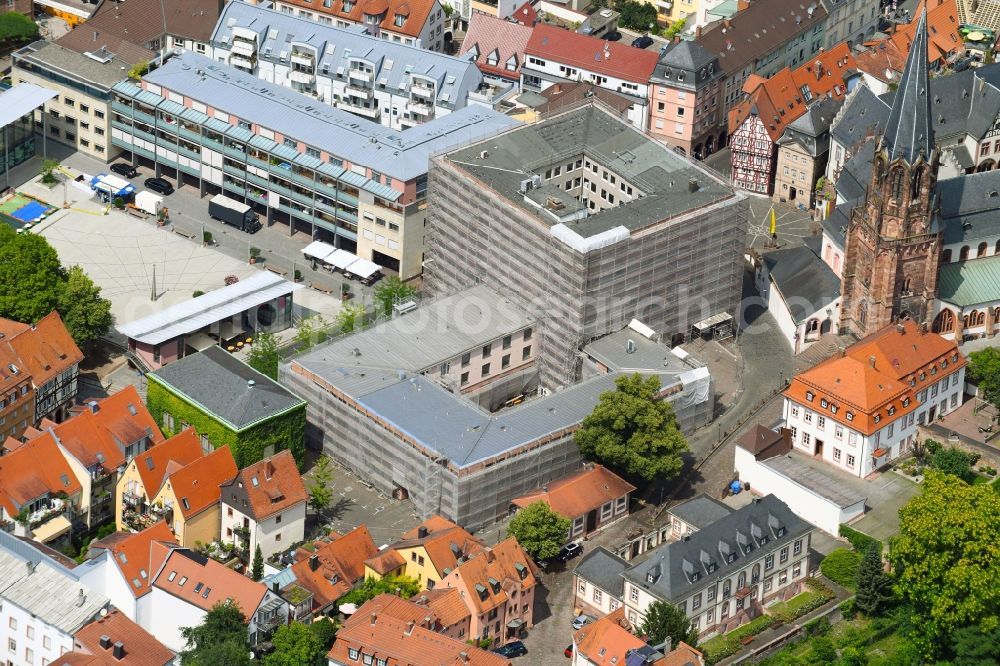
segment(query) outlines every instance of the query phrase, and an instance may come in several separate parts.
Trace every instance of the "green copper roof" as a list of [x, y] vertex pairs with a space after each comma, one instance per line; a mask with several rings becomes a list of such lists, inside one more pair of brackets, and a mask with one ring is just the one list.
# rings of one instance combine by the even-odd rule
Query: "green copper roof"
[[941, 267], [939, 274], [938, 295], [940, 299], [961, 307], [991, 303], [996, 300], [1000, 283], [1000, 254], [991, 257], [946, 264]]

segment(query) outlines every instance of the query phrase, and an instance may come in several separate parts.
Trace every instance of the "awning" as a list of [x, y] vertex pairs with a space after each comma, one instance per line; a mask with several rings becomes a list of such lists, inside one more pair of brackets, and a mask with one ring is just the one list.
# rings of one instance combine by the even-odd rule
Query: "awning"
[[338, 270], [344, 270], [360, 259], [358, 256], [345, 250], [337, 249], [334, 253], [328, 256], [324, 261]]
[[71, 529], [71, 522], [63, 515], [58, 515], [33, 530], [35, 540], [44, 543], [55, 539], [61, 536]]
[[339, 606], [339, 611], [345, 615], [350, 615], [356, 613], [358, 609], [358, 605], [351, 603], [347, 603]]
[[32, 112], [49, 100], [59, 95], [54, 91], [27, 82], [19, 84], [0, 94], [0, 127], [5, 127], [19, 118]]
[[694, 324], [694, 329], [701, 331], [707, 330], [714, 327], [731, 320], [731, 316], [727, 313], [723, 312], [711, 316]]
[[873, 452], [873, 456], [876, 458], [880, 458], [885, 456], [888, 452], [888, 450], [884, 448], [878, 448]]
[[347, 270], [365, 280], [381, 270], [381, 266], [373, 262], [360, 258], [348, 266]]
[[324, 261], [332, 254], [336, 252], [336, 248], [326, 243], [319, 241], [314, 241], [301, 250], [306, 257], [313, 258], [320, 261]]
[[510, 629], [519, 629], [524, 625], [524, 621], [520, 618], [516, 618], [509, 621], [506, 626]]
[[201, 351], [219, 343], [217, 340], [206, 333], [196, 333], [196, 334], [186, 337], [185, 340], [186, 345], [198, 351]]

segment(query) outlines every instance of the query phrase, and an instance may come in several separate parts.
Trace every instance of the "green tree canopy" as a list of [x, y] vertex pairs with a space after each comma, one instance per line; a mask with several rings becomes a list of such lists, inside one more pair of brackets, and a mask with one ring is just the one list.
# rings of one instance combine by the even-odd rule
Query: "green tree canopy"
[[939, 471], [956, 476], [970, 484], [975, 476], [973, 466], [978, 459], [977, 455], [967, 453], [954, 447], [947, 447], [935, 452], [931, 459], [931, 466]]
[[920, 648], [926, 657], [934, 657], [958, 628], [979, 623], [986, 634], [1000, 628], [1000, 587], [996, 583], [1000, 578], [1000, 496], [987, 485], [969, 485], [954, 476], [928, 469], [921, 493], [900, 509], [900, 532], [892, 544], [890, 556], [897, 582], [897, 592], [912, 608], [919, 631]]
[[332, 472], [330, 466], [329, 460], [326, 455], [321, 455], [318, 460], [313, 470], [313, 479], [307, 489], [310, 505], [318, 514], [322, 515], [329, 507], [332, 501], [333, 493], [330, 484], [332, 480]]
[[391, 315], [393, 306], [415, 296], [417, 292], [415, 288], [401, 280], [396, 276], [389, 276], [380, 280], [374, 291], [374, 299], [377, 305], [377, 311], [386, 316]]
[[988, 347], [978, 351], [973, 352], [969, 355], [968, 374], [970, 379], [976, 383], [981, 393], [981, 397], [1000, 409], [1000, 349], [993, 347]]
[[961, 627], [954, 633], [953, 640], [954, 666], [994, 666], [1000, 662], [1000, 629], [996, 629], [985, 634], [979, 625]]
[[276, 336], [270, 333], [263, 332], [256, 335], [251, 346], [247, 361], [251, 367], [274, 380], [278, 379], [278, 368], [281, 358], [278, 349]]
[[884, 572], [881, 549], [878, 545], [872, 543], [865, 553], [858, 569], [856, 587], [856, 595], [855, 604], [856, 608], [870, 617], [880, 616], [892, 598], [892, 579]]
[[592, 413], [585, 418], [574, 437], [584, 457], [596, 460], [631, 476], [637, 476], [647, 480], [672, 478], [680, 472], [683, 463], [681, 455], [688, 450], [687, 442], [678, 427], [673, 409], [669, 402], [655, 398], [661, 385], [656, 376], [646, 378], [638, 374], [616, 378], [616, 390], [603, 393]]
[[671, 24], [664, 32], [664, 37], [668, 39], [672, 39], [684, 30], [686, 26], [687, 18], [682, 18]]
[[634, 0], [626, 0], [623, 2], [619, 2], [616, 6], [620, 13], [619, 24], [624, 27], [639, 31], [646, 31], [656, 27], [657, 23], [657, 11], [654, 5]]
[[260, 581], [263, 576], [263, 566], [264, 564], [262, 552], [259, 543], [255, 549], [254, 557], [252, 562], [251, 573], [251, 578], [255, 581]]
[[58, 307], [65, 276], [56, 253], [44, 237], [34, 234], [17, 234], [9, 226], [0, 224], [0, 316], [26, 323], [34, 323]]
[[414, 579], [403, 575], [398, 576], [387, 576], [381, 579], [369, 577], [358, 587], [349, 592], [338, 600], [338, 604], [346, 604], [351, 603], [359, 606], [380, 594], [393, 594], [408, 599], [421, 591], [422, 587], [420, 583]]
[[31, 40], [38, 37], [39, 31], [37, 24], [28, 17], [16, 12], [10, 11], [4, 13], [0, 13], [0, 43], [9, 41], [14, 42], [22, 42]]
[[92, 348], [97, 341], [106, 334], [114, 322], [114, 318], [111, 312], [111, 304], [109, 300], [101, 297], [101, 288], [95, 285], [79, 266], [71, 266], [67, 272], [66, 277], [59, 299], [58, 309], [67, 328], [77, 345], [85, 349]]
[[342, 333], [350, 333], [358, 331], [362, 329], [364, 325], [364, 315], [365, 311], [363, 306], [349, 303], [344, 303], [335, 316], [335, 323], [338, 329]]
[[655, 601], [648, 608], [643, 622], [641, 626], [641, 632], [647, 636], [650, 643], [655, 645], [663, 642], [669, 637], [675, 647], [681, 640], [693, 647], [697, 646], [698, 631], [693, 627], [685, 612], [675, 605], [661, 601]]
[[516, 538], [518, 542], [527, 553], [537, 560], [549, 559], [557, 555], [561, 547], [567, 542], [571, 520], [555, 512], [544, 501], [536, 501], [516, 513], [509, 523], [508, 533]]
[[857, 578], [861, 556], [857, 551], [842, 548], [838, 548], [829, 553], [820, 564], [820, 568], [824, 576], [840, 585], [851, 588], [855, 585]]
[[321, 649], [325, 651], [329, 650], [333, 643], [338, 629], [338, 625], [333, 619], [325, 618], [318, 618], [308, 625], [310, 629], [314, 634], [321, 645]]
[[264, 666], [318, 666], [321, 659], [324, 655], [322, 646], [318, 637], [308, 626], [300, 622], [294, 622], [289, 625], [279, 627], [272, 638], [274, 650], [264, 658]]
[[247, 628], [244, 615], [237, 604], [229, 601], [216, 604], [205, 616], [199, 626], [181, 628], [181, 633], [186, 643], [186, 647], [180, 654], [183, 666], [250, 666], [249, 651], [247, 644]]

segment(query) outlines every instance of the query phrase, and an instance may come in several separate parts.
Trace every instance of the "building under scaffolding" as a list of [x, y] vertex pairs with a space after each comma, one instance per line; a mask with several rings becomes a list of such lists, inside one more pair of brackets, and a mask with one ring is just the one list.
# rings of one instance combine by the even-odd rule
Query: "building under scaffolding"
[[486, 140], [434, 157], [429, 173], [429, 210], [426, 240], [425, 287], [432, 293], [448, 293], [463, 285], [480, 283], [529, 303], [532, 315], [538, 320], [541, 340], [540, 381], [549, 390], [574, 383], [581, 372], [581, 348], [592, 340], [622, 329], [633, 317], [644, 321], [672, 347], [690, 338], [697, 324], [721, 314], [720, 321], [733, 321], [740, 298], [748, 210], [745, 197], [716, 174], [654, 141], [592, 102], [531, 125], [521, 126]]

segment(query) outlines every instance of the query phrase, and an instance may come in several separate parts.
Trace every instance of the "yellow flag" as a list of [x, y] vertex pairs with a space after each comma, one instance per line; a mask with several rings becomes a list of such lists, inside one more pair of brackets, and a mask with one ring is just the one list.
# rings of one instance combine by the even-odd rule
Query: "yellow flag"
[[769, 233], [773, 236], [776, 232], [776, 218], [774, 209], [772, 208], [770, 211], [770, 229]]

